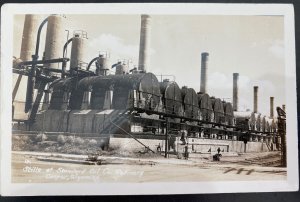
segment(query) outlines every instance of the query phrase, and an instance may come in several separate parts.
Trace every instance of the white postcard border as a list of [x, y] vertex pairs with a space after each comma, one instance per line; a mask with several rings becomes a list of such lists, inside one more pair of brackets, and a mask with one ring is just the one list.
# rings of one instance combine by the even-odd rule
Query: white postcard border
[[[0, 83], [1, 101], [0, 105], [1, 113], [1, 195], [113, 195], [162, 194], [217, 193], [246, 192], [294, 191], [298, 190], [299, 186], [298, 182], [299, 176], [298, 177], [297, 113], [295, 48], [294, 13], [293, 6], [286, 4], [197, 4], [193, 3], [169, 4], [149, 4], [6, 4], [2, 6], [1, 19], [1, 79]], [[47, 183], [32, 183], [28, 184], [24, 183], [11, 183], [11, 113], [11, 94], [12, 90], [11, 85], [12, 79], [11, 68], [12, 51], [13, 15], [29, 13], [36, 14], [51, 14], [55, 11], [58, 14], [139, 14], [144, 13], [151, 14], [182, 15], [186, 14], [209, 15], [284, 15], [285, 50], [286, 72], [288, 79], [286, 79], [287, 116], [287, 166], [287, 181], [240, 181], [236, 182], [230, 181], [213, 182], [143, 183], [64, 183], [59, 184]]]

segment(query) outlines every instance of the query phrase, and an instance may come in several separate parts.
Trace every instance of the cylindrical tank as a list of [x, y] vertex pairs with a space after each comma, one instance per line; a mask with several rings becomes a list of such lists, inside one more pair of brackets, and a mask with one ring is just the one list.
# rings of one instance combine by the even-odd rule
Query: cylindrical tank
[[233, 125], [234, 121], [234, 117], [232, 104], [229, 102], [223, 102], [224, 112], [225, 119], [225, 123], [229, 125]]
[[165, 80], [162, 82], [160, 82], [160, 88], [162, 96], [162, 100], [164, 108], [164, 110], [166, 113], [173, 114], [180, 116], [184, 115], [183, 114], [183, 109], [182, 102], [181, 91], [177, 83], [175, 82], [170, 82], [169, 80]]
[[115, 109], [123, 109], [127, 107], [131, 107], [136, 106], [143, 109], [150, 110], [156, 110], [159, 105], [161, 97], [160, 88], [159, 83], [155, 75], [151, 73], [144, 73], [142, 74], [136, 74], [116, 75], [114, 76], [113, 97], [113, 102], [112, 104]]
[[115, 74], [117, 75], [121, 75], [129, 73], [128, 72], [128, 65], [126, 63], [122, 62], [120, 63], [116, 66], [116, 70]]
[[276, 132], [277, 128], [277, 126], [276, 122], [274, 118], [272, 118], [269, 120], [270, 126], [270, 131], [272, 132]]
[[261, 122], [262, 122], [261, 118], [261, 114], [259, 113], [255, 113], [255, 127], [257, 131], [262, 131]]
[[70, 62], [70, 69], [82, 69], [81, 65], [87, 62], [86, 56], [87, 48], [87, 37], [86, 32], [82, 31], [80, 32], [75, 32], [73, 37], [72, 40], [72, 44]]
[[238, 111], [238, 87], [239, 73], [233, 73], [233, 104], [232, 102], [233, 106], [233, 110], [235, 111]]
[[[65, 33], [64, 17], [60, 15], [52, 15], [48, 17], [48, 21], [46, 37], [45, 52], [45, 58], [46, 60], [51, 59], [61, 58], [63, 55], [63, 49], [65, 38], [64, 31]], [[60, 68], [59, 63], [52, 63], [50, 64], [45, 64], [46, 69], [47, 68], [51, 68], [58, 69]]]
[[52, 96], [51, 94], [51, 99], [49, 109], [60, 110], [64, 110], [68, 109], [71, 93], [75, 85], [75, 82], [77, 82], [76, 78], [68, 78], [64, 79], [58, 79], [53, 82], [50, 86], [51, 89], [53, 89]]
[[209, 95], [207, 94], [199, 93], [198, 95], [198, 99], [200, 111], [201, 119], [205, 121], [213, 121], [213, 110], [211, 100]]
[[261, 130], [262, 132], [266, 132], [266, 118], [268, 117], [264, 116], [261, 118]]
[[201, 54], [201, 73], [200, 88], [200, 92], [202, 93], [206, 93], [207, 75], [207, 68], [208, 58], [209, 54], [206, 52], [205, 52]]
[[254, 86], [254, 95], [253, 100], [254, 98], [253, 112], [256, 113], [258, 112], [258, 86]]
[[26, 15], [25, 16], [24, 26], [23, 30], [22, 41], [21, 47], [20, 58], [22, 61], [31, 61], [32, 59], [32, 55], [36, 53], [35, 52], [37, 36], [38, 29], [41, 22], [41, 18], [40, 15], [34, 15], [28, 14]]
[[[254, 130], [255, 130], [256, 126], [256, 122], [255, 113], [250, 111], [240, 112], [240, 111], [238, 112], [234, 112], [234, 116], [236, 120], [236, 125], [239, 127], [243, 124], [247, 122], [247, 128], [247, 129]], [[246, 128], [246, 127], [244, 128], [245, 130]]]
[[159, 83], [155, 75], [151, 73], [145, 73], [141, 74], [139, 73], [137, 74], [109, 75], [105, 76], [98, 76], [87, 78], [82, 79], [79, 84], [80, 88], [85, 91], [88, 87], [92, 86], [91, 107], [94, 109], [101, 109], [104, 105], [106, 94], [109, 90], [113, 92], [112, 101], [112, 109], [125, 109], [135, 107], [142, 109], [151, 110], [156, 110], [159, 105], [161, 96]]
[[211, 100], [214, 113], [214, 119], [216, 123], [223, 123], [224, 121], [224, 109], [223, 104], [221, 100], [222, 99], [212, 97]]
[[274, 120], [267, 117], [265, 117], [265, 132], [272, 132], [273, 128], [272, 130], [272, 121]]
[[198, 102], [198, 98], [196, 93], [194, 89], [193, 88], [189, 88], [185, 86], [181, 88], [182, 101], [184, 109], [184, 116], [188, 118], [192, 118], [197, 119], [199, 118], [200, 112]]
[[151, 30], [151, 17], [148, 15], [141, 15], [141, 23], [140, 36], [140, 40], [139, 59], [138, 70], [146, 72], [149, 65], [150, 46]]
[[109, 58], [107, 54], [106, 55], [102, 54], [100, 54], [96, 63], [97, 69], [96, 68], [96, 73], [98, 76], [102, 76], [106, 75], [110, 65], [109, 64]]

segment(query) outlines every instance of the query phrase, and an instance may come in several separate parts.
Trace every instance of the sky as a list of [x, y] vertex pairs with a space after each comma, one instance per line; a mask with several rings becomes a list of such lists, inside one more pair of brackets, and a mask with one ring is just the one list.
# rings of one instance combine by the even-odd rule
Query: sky
[[[269, 115], [269, 96], [275, 96], [275, 106], [280, 106], [285, 103], [285, 79], [284, 74], [285, 70], [284, 51], [284, 20], [282, 16], [242, 16], [208, 15], [151, 15], [151, 39], [150, 64], [147, 71], [159, 75], [174, 75], [170, 79], [174, 79], [179, 85], [194, 88], [197, 93], [200, 88], [201, 52], [209, 52], [207, 90], [208, 94], [228, 101], [232, 101], [232, 73], [239, 72], [239, 112], [248, 109], [253, 110], [253, 85], [259, 85], [258, 102], [258, 111], [265, 115]], [[75, 30], [83, 30], [88, 33], [86, 63], [98, 55], [99, 51], [108, 51], [110, 55], [110, 61], [111, 65], [122, 59], [130, 61], [130, 67], [137, 66], [138, 60], [140, 29], [140, 15], [66, 15], [65, 23], [66, 29], [71, 33]], [[14, 56], [19, 57], [20, 53], [24, 15], [16, 15], [14, 19]], [[21, 100], [24, 95], [19, 93], [16, 98]], [[42, 42], [44, 41], [46, 28], [42, 33]], [[40, 51], [44, 51], [44, 43], [41, 43]], [[70, 57], [70, 48], [67, 55]], [[41, 20], [47, 16], [41, 16]]]

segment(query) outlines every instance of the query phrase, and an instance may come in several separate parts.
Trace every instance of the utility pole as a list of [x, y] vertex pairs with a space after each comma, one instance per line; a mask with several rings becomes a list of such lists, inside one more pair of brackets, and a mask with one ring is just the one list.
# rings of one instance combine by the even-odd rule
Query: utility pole
[[169, 130], [168, 117], [166, 117], [165, 120], [166, 127], [165, 136], [165, 158], [168, 158], [168, 136]]

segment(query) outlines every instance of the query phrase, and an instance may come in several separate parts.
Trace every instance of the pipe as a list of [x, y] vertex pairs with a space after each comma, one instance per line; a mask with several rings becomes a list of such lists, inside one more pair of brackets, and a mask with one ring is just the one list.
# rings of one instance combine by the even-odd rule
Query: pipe
[[207, 65], [209, 53], [205, 52], [204, 51], [201, 55], [201, 73], [200, 88], [200, 92], [202, 93], [206, 93], [207, 76]]
[[239, 99], [238, 94], [238, 87], [239, 73], [233, 73], [233, 111], [238, 111], [238, 100], [239, 102], [238, 97]]
[[270, 118], [274, 118], [274, 97], [270, 97]]
[[20, 65], [30, 65], [45, 64], [58, 63], [66, 61], [70, 61], [69, 60], [68, 58], [58, 58], [56, 59], [41, 60], [37, 60], [29, 61], [21, 62]]
[[149, 60], [150, 44], [151, 26], [151, 17], [148, 15], [141, 15], [141, 23], [140, 36], [140, 40], [139, 59], [138, 70], [145, 72], [146, 72], [149, 65]]
[[286, 111], [286, 105], [284, 103], [282, 106], [282, 110], [285, 111]]
[[258, 111], [258, 86], [254, 86], [254, 105], [253, 109], [254, 113], [257, 113]]
[[88, 72], [89, 70], [91, 65], [96, 61], [97, 61], [98, 57], [96, 57], [92, 59], [89, 63], [86, 69]]
[[67, 41], [64, 45], [63, 50], [63, 59], [65, 57], [68, 44], [71, 42], [72, 42], [73, 38], [72, 38], [68, 40]]
[[46, 18], [40, 25], [38, 30], [37, 37], [35, 53], [35, 55], [32, 55], [32, 60], [33, 64], [30, 71], [27, 82], [26, 100], [25, 105], [25, 113], [27, 113], [32, 107], [33, 97], [35, 82], [36, 70], [36, 66], [35, 62], [36, 62], [38, 58], [40, 39], [41, 31], [44, 25], [48, 22], [48, 18]]
[[[73, 38], [70, 39], [69, 38], [65, 44], [64, 43], [63, 52], [63, 59], [67, 53], [67, 49], [68, 43], [69, 45], [71, 41], [72, 43]], [[65, 78], [66, 72], [66, 68], [67, 64], [68, 63], [64, 62], [62, 64], [62, 71], [61, 78]], [[68, 30], [68, 34], [69, 36], [69, 32]]]

